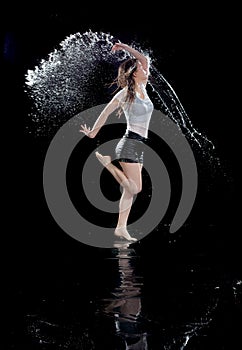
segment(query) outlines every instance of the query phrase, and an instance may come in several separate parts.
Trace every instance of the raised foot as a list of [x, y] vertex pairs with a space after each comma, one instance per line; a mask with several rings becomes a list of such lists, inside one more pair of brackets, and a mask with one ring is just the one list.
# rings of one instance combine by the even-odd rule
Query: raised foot
[[104, 156], [98, 152], [95, 152], [95, 154], [97, 158], [104, 167], [105, 167], [111, 163], [111, 157], [109, 156]]
[[135, 242], [138, 240], [135, 238], [131, 237], [126, 228], [124, 227], [119, 227], [115, 229], [114, 234], [116, 236], [122, 239], [125, 239], [129, 241]]

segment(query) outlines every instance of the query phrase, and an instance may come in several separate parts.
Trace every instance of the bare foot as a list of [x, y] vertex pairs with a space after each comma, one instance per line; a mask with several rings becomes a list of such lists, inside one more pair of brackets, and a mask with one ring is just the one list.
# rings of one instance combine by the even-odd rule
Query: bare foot
[[131, 243], [132, 242], [115, 242], [113, 245], [114, 248], [118, 248], [127, 249]]
[[98, 152], [95, 152], [95, 154], [97, 158], [104, 167], [105, 167], [111, 163], [111, 157], [109, 156], [104, 156]]
[[114, 232], [114, 235], [120, 238], [127, 239], [125, 240], [132, 241], [137, 241], [137, 239], [130, 236], [130, 235], [125, 227], [117, 227]]

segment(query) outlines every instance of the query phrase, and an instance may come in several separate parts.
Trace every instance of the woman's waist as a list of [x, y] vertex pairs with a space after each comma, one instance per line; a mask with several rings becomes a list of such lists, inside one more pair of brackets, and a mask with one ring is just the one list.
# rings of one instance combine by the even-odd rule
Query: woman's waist
[[124, 137], [133, 139], [144, 142], [147, 142], [148, 138], [143, 136], [140, 134], [129, 129], [127, 129], [125, 133]]

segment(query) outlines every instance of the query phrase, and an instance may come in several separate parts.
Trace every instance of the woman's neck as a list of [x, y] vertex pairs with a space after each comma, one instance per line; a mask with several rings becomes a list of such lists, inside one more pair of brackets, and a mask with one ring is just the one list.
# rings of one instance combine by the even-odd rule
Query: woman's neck
[[144, 82], [144, 81], [136, 78], [134, 79], [135, 83], [135, 86], [140, 86], [145, 83]]
[[135, 83], [135, 89], [136, 93], [140, 96], [140, 98], [144, 99], [145, 97], [144, 93], [143, 86], [142, 82], [138, 82], [140, 83]]
[[141, 81], [137, 82], [136, 80], [135, 85], [135, 90], [139, 92], [140, 91], [142, 91], [143, 87], [143, 82]]

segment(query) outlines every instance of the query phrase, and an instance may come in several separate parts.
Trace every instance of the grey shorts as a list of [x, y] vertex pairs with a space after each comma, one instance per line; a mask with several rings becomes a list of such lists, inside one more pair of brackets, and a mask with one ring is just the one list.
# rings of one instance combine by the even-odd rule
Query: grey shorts
[[115, 149], [115, 151], [116, 159], [120, 162], [135, 163], [139, 163], [143, 164], [144, 156], [144, 144], [147, 140], [147, 139], [136, 133], [129, 130], [128, 130], [122, 138], [118, 143]]

